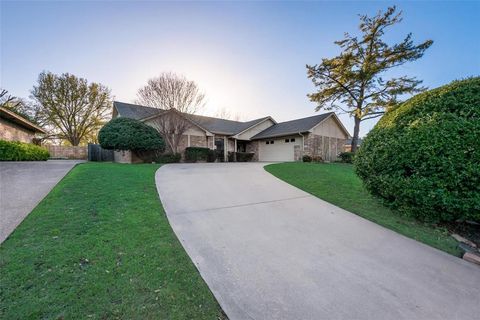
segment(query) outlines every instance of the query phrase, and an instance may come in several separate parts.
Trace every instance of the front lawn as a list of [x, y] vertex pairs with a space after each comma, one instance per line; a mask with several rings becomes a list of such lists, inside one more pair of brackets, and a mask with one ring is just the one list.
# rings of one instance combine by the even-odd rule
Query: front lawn
[[153, 177], [159, 165], [127, 165], [107, 163], [85, 163], [77, 166], [64, 178], [0, 247], [0, 319], [216, 319], [223, 318], [221, 309], [174, 234], [168, 222], [158, 197]]
[[335, 205], [392, 230], [441, 250], [457, 256], [461, 254], [456, 241], [450, 237], [447, 229], [421, 223], [411, 218], [399, 215], [388, 208], [382, 205], [381, 201], [370, 196], [363, 186], [360, 179], [355, 174], [352, 165], [344, 164], [291, 163], [281, 163], [265, 166], [266, 170], [277, 177], [301, 189]]

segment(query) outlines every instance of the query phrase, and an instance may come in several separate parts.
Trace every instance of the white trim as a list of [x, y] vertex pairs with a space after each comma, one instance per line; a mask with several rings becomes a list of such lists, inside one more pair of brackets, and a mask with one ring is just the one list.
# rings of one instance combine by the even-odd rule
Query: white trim
[[231, 137], [236, 138], [238, 138], [239, 135], [251, 129], [264, 122], [268, 120], [271, 120], [274, 124], [274, 125], [278, 123], [270, 116], [268, 116], [263, 120], [254, 124], [251, 126], [236, 134]]
[[332, 112], [332, 113], [314, 126], [308, 131], [311, 133], [312, 133], [314, 129], [331, 117], [333, 116], [337, 123], [344, 132], [345, 133], [347, 134], [347, 139], [351, 138], [351, 136], [348, 131], [335, 113]]
[[172, 110], [168, 110], [164, 112], [163, 113], [139, 119], [139, 121], [144, 122], [155, 118], [166, 114], [168, 112], [176, 112], [185, 119], [191, 123], [195, 126], [199, 128], [205, 132], [207, 136], [211, 136], [214, 134], [202, 127], [192, 120], [187, 117], [183, 116], [180, 112]]

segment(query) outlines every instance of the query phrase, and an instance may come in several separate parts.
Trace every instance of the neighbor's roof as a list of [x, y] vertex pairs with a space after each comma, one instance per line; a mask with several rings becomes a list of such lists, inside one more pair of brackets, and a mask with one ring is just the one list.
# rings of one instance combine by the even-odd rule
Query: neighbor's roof
[[[271, 117], [265, 117], [245, 122], [236, 121], [217, 118], [197, 115], [184, 114], [187, 118], [200, 127], [214, 134], [234, 135], [243, 131], [256, 124], [265, 120]], [[115, 101], [114, 104], [119, 116], [123, 117], [136, 119], [139, 120], [155, 116], [165, 111], [155, 108], [138, 105], [119, 102]]]
[[335, 113], [333, 111], [328, 113], [322, 114], [305, 118], [298, 119], [279, 123], [266, 129], [263, 131], [252, 137], [252, 139], [259, 139], [276, 137], [301, 133], [307, 132], [324, 120]]
[[25, 128], [31, 131], [40, 133], [45, 134], [46, 132], [45, 130], [38, 126], [21, 116], [3, 107], [0, 107], [0, 117], [6, 119], [11, 122], [15, 123], [20, 126]]
[[159, 109], [155, 108], [132, 104], [114, 101], [113, 105], [117, 111], [119, 116], [127, 118], [130, 118], [138, 120], [159, 114], [163, 111]]

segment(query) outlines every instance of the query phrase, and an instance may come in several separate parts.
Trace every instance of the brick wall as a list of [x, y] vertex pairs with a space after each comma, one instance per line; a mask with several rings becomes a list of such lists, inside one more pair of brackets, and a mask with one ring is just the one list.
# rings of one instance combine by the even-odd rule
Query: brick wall
[[16, 124], [1, 118], [0, 119], [0, 139], [10, 141], [18, 141], [28, 143], [32, 143], [32, 139], [34, 138], [34, 132], [28, 130]]
[[246, 144], [246, 152], [253, 153], [254, 153], [254, 155], [252, 159], [252, 161], [258, 161], [258, 155], [259, 145], [259, 141], [257, 140], [255, 141], [251, 141]]
[[338, 159], [338, 154], [343, 152], [343, 146], [345, 143], [346, 139], [342, 139], [333, 137], [322, 136], [310, 133], [305, 138], [305, 148], [303, 154], [313, 156], [320, 156], [326, 161], [334, 161]]
[[86, 160], [88, 155], [87, 148], [87, 146], [63, 146], [49, 145], [44, 146], [47, 148], [50, 154], [50, 158], [61, 158], [82, 160]]

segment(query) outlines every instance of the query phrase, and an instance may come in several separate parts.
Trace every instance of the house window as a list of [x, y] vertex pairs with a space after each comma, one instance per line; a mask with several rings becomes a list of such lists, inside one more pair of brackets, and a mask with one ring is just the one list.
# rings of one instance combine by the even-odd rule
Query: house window
[[285, 139], [285, 143], [288, 143], [289, 141], [289, 139]]
[[291, 141], [289, 142], [295, 142], [295, 138], [293, 138], [289, 140]]
[[271, 142], [270, 140], [270, 144], [274, 144], [274, 143], [273, 139]]
[[269, 144], [271, 142], [267, 141], [266, 140], [266, 144]]

